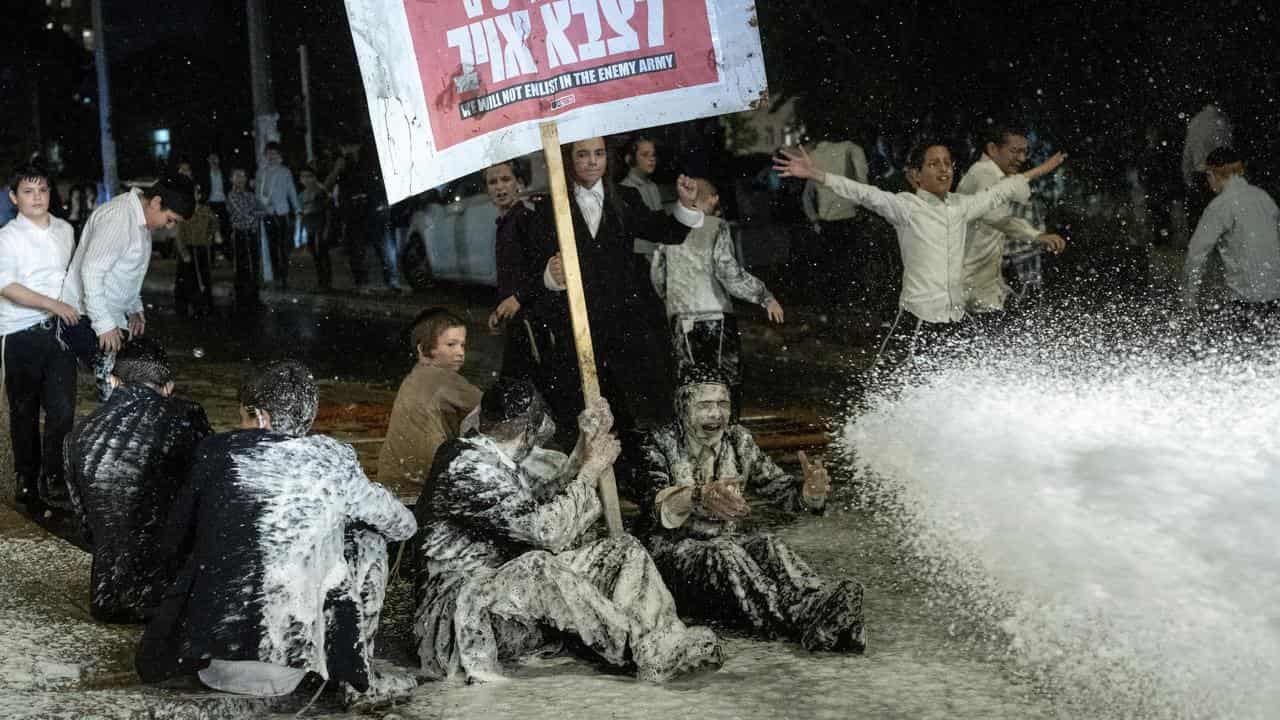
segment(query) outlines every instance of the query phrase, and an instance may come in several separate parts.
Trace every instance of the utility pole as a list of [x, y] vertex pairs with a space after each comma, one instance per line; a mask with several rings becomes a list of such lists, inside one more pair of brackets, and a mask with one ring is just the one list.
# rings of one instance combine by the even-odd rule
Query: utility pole
[[[246, 0], [246, 9], [250, 58], [252, 97], [254, 118], [255, 159], [260, 168], [265, 166], [265, 147], [268, 142], [279, 140], [278, 115], [275, 109], [272, 89], [267, 21], [262, 0]], [[259, 241], [262, 245], [262, 280], [269, 282], [273, 280], [274, 275], [265, 233], [260, 228]], [[260, 195], [264, 189], [260, 187], [255, 189]]]
[[264, 11], [262, 0], [246, 0], [252, 95], [254, 118], [255, 158], [260, 164], [264, 156], [264, 149], [267, 142], [279, 140], [278, 115], [275, 108], [272, 88], [269, 43], [266, 15]]
[[107, 197], [115, 196], [118, 186], [118, 174], [116, 148], [111, 123], [110, 87], [105, 38], [105, 25], [102, 4], [103, 0], [92, 0], [91, 8], [94, 37], [94, 51], [98, 91], [101, 154], [103, 170], [102, 181]]
[[301, 89], [304, 106], [305, 134], [305, 147], [308, 164], [314, 164], [315, 158], [313, 144], [313, 135], [311, 105], [311, 98], [309, 86], [309, 67], [307, 47], [304, 43], [298, 47], [300, 67]]

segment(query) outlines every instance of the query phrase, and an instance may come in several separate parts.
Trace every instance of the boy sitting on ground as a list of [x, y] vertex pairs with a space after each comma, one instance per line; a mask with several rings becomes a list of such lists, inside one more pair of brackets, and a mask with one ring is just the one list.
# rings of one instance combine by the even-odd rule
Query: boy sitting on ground
[[788, 475], [761, 451], [748, 430], [732, 422], [729, 386], [715, 367], [694, 367], [687, 370], [677, 391], [677, 420], [650, 433], [643, 444], [643, 455], [635, 482], [637, 503], [641, 506], [647, 545], [682, 614], [796, 640], [809, 650], [863, 651], [865, 645], [862, 608], [863, 586], [853, 579], [823, 580], [781, 540], [770, 534], [742, 531], [739, 524], [752, 512], [743, 491], [748, 491], [788, 511], [823, 512], [830, 489], [828, 474], [819, 462], [811, 465], [802, 452], [803, 477]]
[[163, 346], [146, 336], [129, 342], [117, 355], [111, 381], [115, 388], [108, 400], [77, 425], [66, 439], [66, 475], [72, 503], [79, 517], [84, 540], [93, 550], [90, 612], [95, 619], [106, 622], [144, 622], [149, 610], [159, 603], [168, 581], [159, 542], [170, 508], [186, 478], [198, 444], [212, 432], [204, 410], [196, 403], [172, 397], [174, 382]]
[[388, 490], [367, 480], [351, 447], [323, 435], [306, 436], [318, 409], [315, 378], [298, 362], [281, 362], [255, 373], [240, 390], [240, 428], [209, 437], [199, 446], [189, 481], [172, 509], [163, 546], [172, 549], [179, 572], [144, 632], [135, 664], [143, 682], [158, 682], [174, 676], [196, 674], [205, 685], [226, 692], [266, 697], [290, 694], [310, 671], [341, 686], [349, 707], [406, 695], [417, 685], [412, 677], [372, 667], [373, 646], [385, 595], [388, 541], [406, 541], [417, 529], [413, 515]]
[[445, 442], [458, 437], [462, 420], [478, 406], [482, 392], [459, 374], [465, 360], [467, 330], [463, 319], [442, 308], [431, 308], [420, 313], [413, 323], [412, 338], [417, 363], [401, 384], [393, 405], [386, 437], [379, 454], [378, 480], [386, 484], [406, 479], [420, 485], [426, 480], [438, 448]]

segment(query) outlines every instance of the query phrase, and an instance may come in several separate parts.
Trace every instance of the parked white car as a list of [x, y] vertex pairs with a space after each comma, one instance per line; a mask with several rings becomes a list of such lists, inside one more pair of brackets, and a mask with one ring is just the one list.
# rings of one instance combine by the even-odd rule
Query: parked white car
[[[424, 289], [436, 278], [465, 283], [496, 286], [495, 238], [497, 211], [485, 192], [482, 173], [474, 173], [432, 191], [434, 196], [413, 213], [406, 242], [401, 251], [401, 271], [415, 289]], [[529, 189], [534, 192], [545, 191], [548, 184], [545, 163], [540, 152], [528, 156], [531, 166], [532, 182]]]

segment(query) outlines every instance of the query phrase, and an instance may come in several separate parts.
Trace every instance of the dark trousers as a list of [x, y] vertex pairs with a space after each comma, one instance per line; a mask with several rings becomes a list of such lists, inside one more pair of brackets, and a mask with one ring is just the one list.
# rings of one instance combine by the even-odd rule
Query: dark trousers
[[212, 288], [212, 248], [207, 245], [187, 248], [191, 256], [189, 261], [180, 261], [174, 287], [176, 309], [181, 315], [196, 312], [209, 312], [213, 309]]
[[302, 216], [302, 223], [305, 230], [309, 248], [316, 265], [318, 282], [321, 289], [329, 289], [332, 284], [332, 268], [330, 258], [330, 239], [328, 235], [327, 218], [325, 213], [314, 213]]
[[368, 202], [362, 198], [350, 198], [341, 210], [343, 233], [343, 241], [347, 254], [354, 285], [358, 288], [368, 284], [368, 271], [366, 263], [368, 244]]
[[[14, 459], [16, 499], [21, 502], [39, 500], [54, 504], [64, 504], [67, 496], [63, 472], [63, 440], [73, 425], [76, 390], [76, 355], [61, 346], [55, 333], [56, 321], [49, 321], [3, 337], [3, 355], [6, 393], [10, 408], [10, 433]], [[40, 427], [40, 417], [42, 409], [45, 417], [43, 438]]]
[[222, 248], [224, 256], [230, 257], [233, 251], [229, 242], [231, 235], [230, 217], [225, 202], [211, 202], [207, 204], [217, 219], [218, 223], [219, 232], [224, 241]]
[[259, 306], [259, 284], [262, 269], [261, 248], [257, 232], [252, 229], [234, 229], [232, 235], [235, 270], [235, 301], [238, 308]]
[[290, 215], [272, 215], [265, 218], [265, 224], [272, 268], [277, 287], [283, 289], [287, 288], [288, 280], [289, 262], [293, 247], [293, 236], [291, 219]]

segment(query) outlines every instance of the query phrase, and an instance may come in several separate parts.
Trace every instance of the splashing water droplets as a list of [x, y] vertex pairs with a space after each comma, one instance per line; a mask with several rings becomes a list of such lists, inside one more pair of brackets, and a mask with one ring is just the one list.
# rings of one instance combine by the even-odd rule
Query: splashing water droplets
[[1280, 402], [1280, 368], [1238, 340], [1196, 349], [1197, 357], [1159, 355], [1152, 347], [1194, 346], [1174, 338], [1099, 342], [1106, 331], [1080, 324], [1056, 337], [1025, 338], [1013, 345], [971, 346], [963, 356], [948, 356], [915, 380], [870, 394], [865, 410], [848, 421], [842, 441], [856, 459], [864, 496], [902, 516], [911, 548], [942, 600], [1005, 636], [1005, 651], [1017, 674], [1026, 673], [1080, 717], [1228, 717], [1246, 719], [1270, 717], [1280, 702], [1280, 626], [1274, 604], [1280, 593], [1280, 498]]

